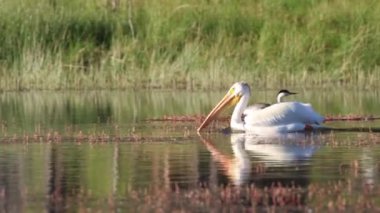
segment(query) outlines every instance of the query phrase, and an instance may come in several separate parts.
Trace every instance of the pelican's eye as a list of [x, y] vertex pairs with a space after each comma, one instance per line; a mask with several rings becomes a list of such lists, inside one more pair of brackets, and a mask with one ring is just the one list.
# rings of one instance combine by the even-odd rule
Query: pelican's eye
[[235, 91], [235, 89], [233, 88], [231, 88], [228, 93], [231, 95], [233, 95]]

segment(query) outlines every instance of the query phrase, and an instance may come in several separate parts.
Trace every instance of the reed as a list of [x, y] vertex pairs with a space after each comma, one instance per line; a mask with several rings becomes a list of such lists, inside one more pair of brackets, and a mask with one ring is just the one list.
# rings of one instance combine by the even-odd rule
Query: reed
[[380, 3], [372, 0], [301, 1], [291, 0], [269, 1], [262, 0], [226, 2], [222, 1], [178, 0], [123, 1], [113, 0], [79, 0], [74, 2], [66, 0], [33, 0], [29, 1], [16, 0], [4, 2], [0, 10], [0, 90], [51, 89], [132, 88], [130, 87], [202, 89], [228, 87], [232, 82], [244, 79], [261, 87], [277, 87], [281, 85], [357, 85], [365, 87], [379, 85], [380, 48]]

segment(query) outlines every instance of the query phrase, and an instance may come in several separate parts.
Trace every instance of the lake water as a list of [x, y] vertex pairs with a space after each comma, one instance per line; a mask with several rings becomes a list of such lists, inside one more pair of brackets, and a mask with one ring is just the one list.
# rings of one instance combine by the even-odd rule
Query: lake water
[[[182, 211], [186, 212], [235, 211], [258, 209], [271, 210], [286, 208], [293, 211], [328, 210], [380, 210], [379, 170], [380, 166], [380, 132], [336, 132], [308, 134], [292, 134], [268, 137], [240, 134], [226, 134], [217, 131], [229, 125], [221, 121], [214, 129], [199, 136], [195, 133], [200, 121], [152, 121], [153, 118], [163, 118], [167, 116], [206, 115], [225, 92], [153, 91], [130, 91], [33, 92], [5, 93], [0, 94], [0, 147], [0, 212], [88, 211], [105, 212], [114, 211], [155, 212]], [[312, 103], [315, 109], [323, 115], [380, 115], [380, 93], [375, 90], [341, 89], [305, 89], [289, 88], [300, 94], [286, 99]], [[326, 123], [326, 126], [341, 128], [357, 128], [380, 127], [380, 121], [341, 121]], [[253, 92], [252, 102], [275, 102], [276, 91], [271, 90]]]

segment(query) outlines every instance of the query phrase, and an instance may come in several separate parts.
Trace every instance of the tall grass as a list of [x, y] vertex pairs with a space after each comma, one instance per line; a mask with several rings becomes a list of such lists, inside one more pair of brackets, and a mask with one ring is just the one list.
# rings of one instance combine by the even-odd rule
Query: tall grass
[[324, 0], [280, 0], [276, 1], [256, 0], [249, 1], [153, 0], [128, 0], [124, 1], [112, 0], [79, 0], [75, 1], [63, 0], [4, 0], [0, 9], [0, 88], [4, 90], [41, 89], [65, 89], [150, 87], [159, 88], [216, 88], [228, 86], [233, 82], [243, 79], [258, 86], [267, 87], [279, 87], [279, 85], [305, 85], [351, 84], [365, 86], [377, 85], [380, 81], [380, 2], [373, 0], [336, 0], [332, 1]]

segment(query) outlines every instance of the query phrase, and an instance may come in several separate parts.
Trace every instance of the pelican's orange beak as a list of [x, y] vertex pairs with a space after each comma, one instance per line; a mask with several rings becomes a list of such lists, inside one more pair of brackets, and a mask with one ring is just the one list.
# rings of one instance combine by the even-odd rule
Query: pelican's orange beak
[[235, 95], [233, 89], [231, 89], [224, 97], [212, 110], [207, 116], [205, 120], [203, 122], [198, 128], [197, 131], [199, 132], [204, 128], [213, 120], [219, 115], [222, 110], [229, 106], [233, 106], [234, 105], [240, 100], [241, 96], [237, 95]]

